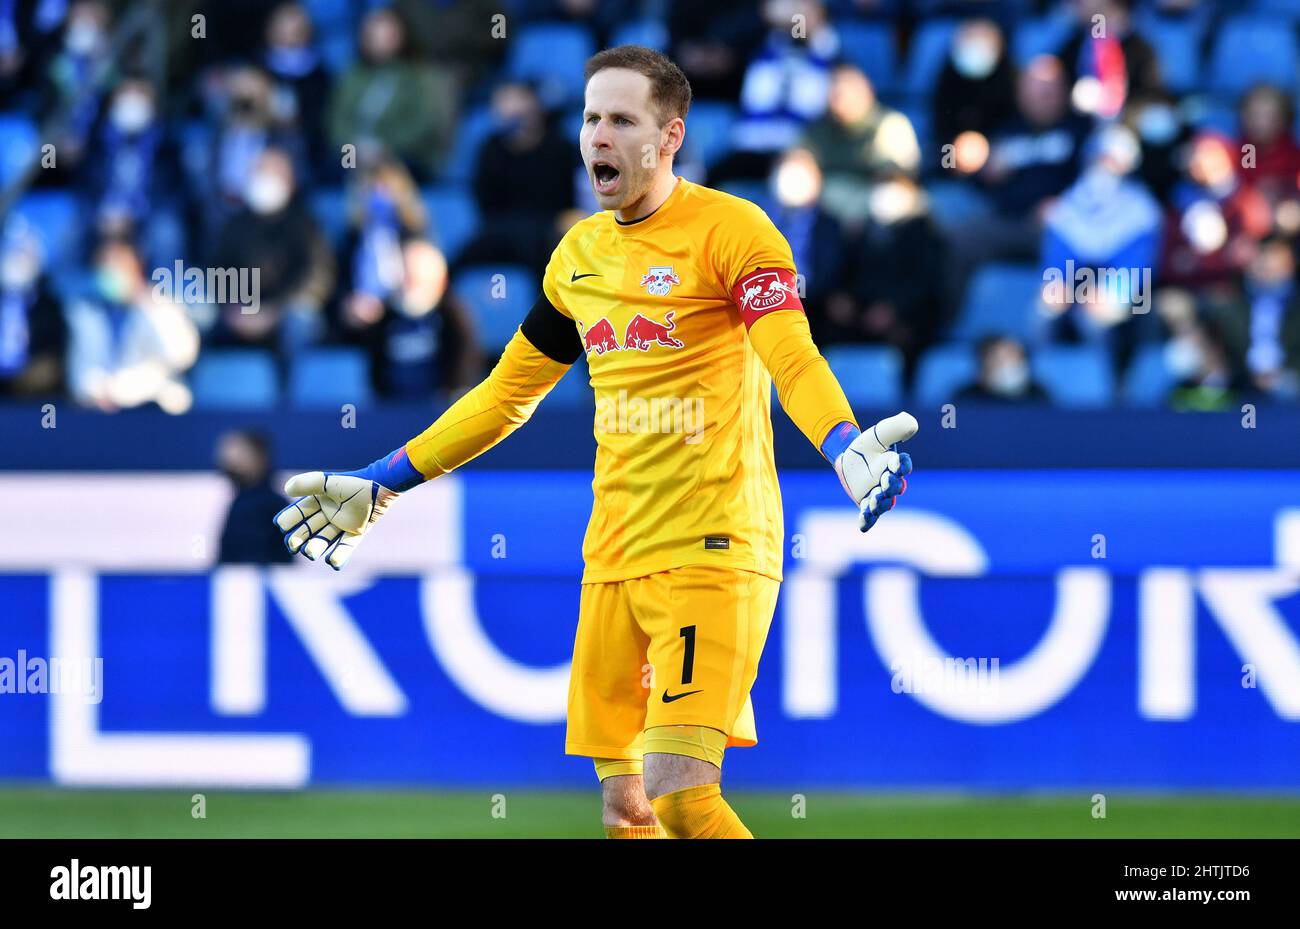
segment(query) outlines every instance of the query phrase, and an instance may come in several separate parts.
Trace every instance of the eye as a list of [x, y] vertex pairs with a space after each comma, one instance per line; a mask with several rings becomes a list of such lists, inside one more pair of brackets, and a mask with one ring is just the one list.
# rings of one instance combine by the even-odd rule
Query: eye
[[624, 117], [617, 117], [615, 120], [616, 123], [626, 125], [631, 125], [631, 121]]
[[592, 115], [587, 117], [585, 121], [588, 125], [598, 121], [598, 116]]

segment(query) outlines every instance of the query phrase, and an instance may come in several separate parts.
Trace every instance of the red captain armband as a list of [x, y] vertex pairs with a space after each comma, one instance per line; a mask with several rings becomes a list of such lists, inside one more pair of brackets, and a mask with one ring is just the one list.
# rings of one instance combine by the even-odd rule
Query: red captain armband
[[770, 312], [789, 309], [803, 311], [803, 307], [799, 296], [795, 272], [780, 268], [758, 269], [745, 276], [732, 288], [731, 295], [748, 330], [758, 318]]

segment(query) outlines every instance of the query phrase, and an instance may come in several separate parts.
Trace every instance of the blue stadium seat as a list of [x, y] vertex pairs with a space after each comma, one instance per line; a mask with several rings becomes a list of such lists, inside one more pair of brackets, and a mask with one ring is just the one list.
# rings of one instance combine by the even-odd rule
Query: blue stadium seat
[[1044, 54], [1055, 54], [1059, 52], [1068, 39], [1074, 27], [1074, 18], [1067, 13], [1022, 20], [1016, 25], [1011, 41], [1012, 56], [1017, 65], [1023, 66], [1035, 57]]
[[841, 53], [844, 58], [858, 67], [869, 77], [878, 94], [884, 95], [892, 92], [897, 82], [897, 57], [891, 24], [882, 22], [860, 22], [848, 21], [836, 27], [841, 43]]
[[892, 346], [859, 346], [834, 346], [824, 352], [827, 362], [844, 390], [850, 404], [859, 408], [878, 409], [898, 405], [902, 396], [902, 355]]
[[479, 151], [482, 145], [492, 133], [494, 127], [493, 118], [489, 105], [478, 105], [467, 110], [459, 120], [454, 144], [441, 171], [442, 178], [449, 183], [469, 183], [473, 179]]
[[55, 190], [38, 190], [26, 194], [17, 203], [14, 211], [28, 222], [42, 242], [47, 267], [56, 268], [77, 262], [80, 253], [83, 219], [76, 196], [70, 192]]
[[343, 245], [346, 237], [348, 224], [346, 192], [340, 188], [321, 188], [312, 191], [309, 197], [309, 204], [312, 214], [332, 248], [337, 252]]
[[350, 348], [318, 348], [303, 352], [293, 360], [289, 378], [289, 400], [297, 408], [336, 409], [345, 404], [353, 404], [358, 407], [368, 406], [372, 398], [368, 359], [362, 350]]
[[948, 19], [926, 21], [914, 36], [907, 62], [904, 86], [906, 93], [915, 100], [928, 99], [932, 93], [942, 70], [957, 28], [957, 21]]
[[275, 363], [270, 352], [256, 349], [203, 350], [189, 377], [196, 409], [252, 410], [270, 409], [276, 406], [279, 396], [279, 381]]
[[1295, 85], [1297, 78], [1297, 46], [1294, 32], [1269, 17], [1238, 16], [1227, 20], [1217, 29], [1218, 37], [1211, 52], [1209, 72], [1211, 88], [1223, 94], [1235, 96], [1256, 82], [1267, 81], [1288, 89]]
[[1203, 81], [1200, 51], [1208, 22], [1205, 17], [1193, 15], [1174, 17], [1156, 15], [1145, 9], [1137, 13], [1135, 19], [1139, 33], [1152, 45], [1156, 53], [1165, 86], [1176, 93], [1184, 93], [1196, 89]]
[[430, 225], [435, 240], [450, 262], [477, 233], [479, 220], [477, 206], [469, 190], [456, 185], [445, 185], [426, 189], [422, 193], [429, 216]]
[[1053, 403], [1062, 407], [1081, 408], [1100, 408], [1112, 404], [1114, 391], [1114, 376], [1109, 356], [1103, 348], [1091, 346], [1048, 346], [1035, 351], [1031, 357], [1031, 366], [1034, 378], [1043, 385]]
[[596, 50], [593, 38], [586, 28], [575, 24], [557, 22], [523, 25], [512, 39], [505, 70], [508, 78], [537, 81], [543, 101], [552, 107], [582, 99], [585, 83], [583, 75], [584, 63]]
[[589, 380], [590, 374], [584, 358], [580, 358], [570, 371], [565, 374], [543, 401], [549, 409], [594, 410], [594, 396]]
[[731, 130], [736, 118], [736, 107], [723, 101], [702, 100], [691, 105], [687, 121], [687, 129], [684, 143], [690, 153], [697, 157], [708, 167], [728, 152], [731, 146]]
[[0, 188], [5, 187], [14, 180], [39, 157], [40, 143], [36, 126], [24, 114], [0, 114]]
[[614, 29], [610, 43], [611, 47], [627, 44], [639, 45], [662, 51], [666, 51], [670, 38], [666, 24], [659, 20], [647, 18], [627, 22]]
[[956, 339], [973, 340], [989, 334], [1007, 334], [1026, 342], [1036, 341], [1038, 335], [1039, 321], [1037, 308], [1040, 301], [1043, 279], [1041, 271], [1036, 266], [992, 263], [980, 267], [970, 281], [953, 334]]
[[1175, 381], [1165, 362], [1164, 346], [1159, 344], [1141, 346], [1130, 362], [1123, 384], [1123, 398], [1128, 405], [1142, 407], [1163, 407]]
[[1300, 0], [1246, 0], [1244, 5], [1247, 11], [1254, 14], [1286, 18], [1293, 20], [1300, 20]]
[[917, 366], [914, 394], [917, 404], [925, 408], [934, 408], [954, 400], [956, 394], [975, 381], [978, 373], [978, 363], [975, 352], [969, 344], [948, 344], [933, 347], [922, 355]]
[[486, 348], [495, 351], [504, 347], [510, 340], [537, 297], [539, 286], [537, 279], [528, 268], [512, 265], [477, 265], [463, 269], [452, 282], [456, 293], [468, 306], [473, 317], [479, 339]]

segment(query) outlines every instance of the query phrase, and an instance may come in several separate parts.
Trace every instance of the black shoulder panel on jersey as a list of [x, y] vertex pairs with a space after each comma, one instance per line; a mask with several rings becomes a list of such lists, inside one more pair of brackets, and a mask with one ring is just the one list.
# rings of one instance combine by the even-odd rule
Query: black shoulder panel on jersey
[[522, 334], [538, 350], [555, 361], [571, 366], [583, 354], [583, 347], [574, 322], [550, 304], [545, 294], [541, 294], [521, 325]]

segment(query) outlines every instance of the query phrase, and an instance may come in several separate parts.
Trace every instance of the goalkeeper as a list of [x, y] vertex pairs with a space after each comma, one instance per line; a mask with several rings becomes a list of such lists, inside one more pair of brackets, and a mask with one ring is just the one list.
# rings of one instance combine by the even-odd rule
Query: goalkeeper
[[[571, 227], [550, 258], [539, 297], [488, 377], [407, 444], [359, 471], [301, 473], [287, 482], [286, 493], [299, 498], [275, 519], [290, 550], [341, 569], [371, 526], [402, 494], [479, 456], [524, 423], [565, 372], [585, 353], [597, 404], [593, 508], [583, 545], [585, 565], [569, 687], [565, 752], [592, 758], [603, 793], [603, 823], [610, 838], [751, 836], [720, 793], [724, 749], [758, 742], [750, 695], [781, 581], [784, 527], [772, 447], [771, 386], [791, 420], [824, 455], [859, 510], [861, 531], [868, 531], [903, 491], [911, 460], [893, 447], [917, 431], [915, 418], [901, 412], [860, 433], [843, 391], [811, 339], [789, 244], [754, 204], [674, 176], [673, 159], [684, 137], [690, 87], [671, 60], [647, 48], [624, 46], [599, 53], [589, 61], [581, 150], [601, 211]], [[599, 415], [631, 398], [670, 409], [703, 410], [703, 424]]]

